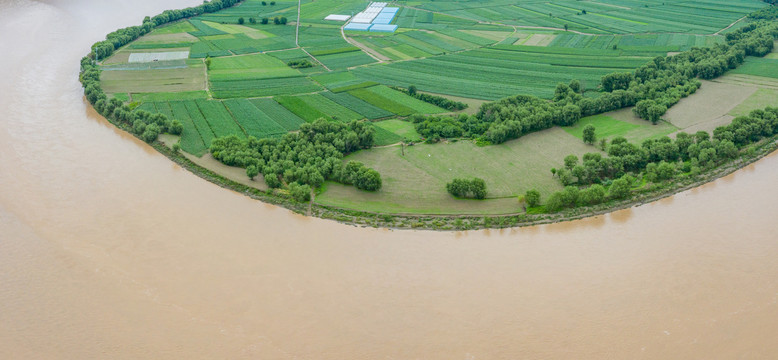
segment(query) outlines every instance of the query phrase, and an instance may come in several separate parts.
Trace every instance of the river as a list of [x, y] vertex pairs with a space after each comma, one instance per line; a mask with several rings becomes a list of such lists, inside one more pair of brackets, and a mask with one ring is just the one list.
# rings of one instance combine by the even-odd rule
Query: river
[[298, 215], [217, 187], [180, 168], [145, 144], [111, 126], [87, 107], [77, 80], [78, 62], [91, 44], [118, 27], [138, 24], [144, 16], [201, 2], [197, 0], [137, 1], [75, 0], [0, 0], [0, 359], [440, 359], [778, 359], [778, 186], [778, 156], [770, 156], [721, 180], [650, 204], [584, 220], [528, 228], [450, 233], [359, 228]]

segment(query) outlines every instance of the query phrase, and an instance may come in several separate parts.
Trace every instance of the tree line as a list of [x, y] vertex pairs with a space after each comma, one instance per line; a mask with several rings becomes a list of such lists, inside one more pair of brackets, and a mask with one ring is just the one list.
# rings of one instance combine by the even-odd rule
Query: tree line
[[227, 165], [246, 168], [248, 177], [252, 178], [261, 173], [270, 188], [285, 188], [299, 192], [298, 186], [307, 186], [311, 189], [319, 188], [327, 179], [368, 191], [377, 191], [382, 187], [382, 181], [379, 173], [354, 160], [344, 164], [342, 160], [344, 156], [355, 151], [372, 147], [374, 140], [374, 129], [367, 121], [353, 121], [348, 123], [330, 122], [320, 119], [312, 123], [303, 124], [299, 131], [285, 134], [280, 138], [267, 138], [257, 139], [253, 137], [240, 138], [235, 135], [213, 139], [210, 150], [214, 158]]
[[[546, 211], [553, 212], [566, 208], [584, 205], [594, 205], [609, 200], [623, 199], [629, 196], [636, 181], [641, 180], [650, 183], [659, 183], [686, 177], [696, 177], [706, 170], [712, 169], [737, 158], [745, 148], [766, 138], [778, 135], [778, 108], [769, 107], [763, 110], [754, 110], [749, 115], [735, 118], [731, 124], [715, 128], [712, 138], [708, 132], [702, 131], [692, 134], [679, 132], [674, 140], [667, 137], [646, 140], [639, 146], [629, 142], [623, 137], [615, 137], [607, 147], [607, 157], [597, 153], [586, 153], [581, 160], [575, 155], [565, 156], [563, 168], [550, 170], [566, 188], [562, 191], [552, 194], [546, 201]], [[535, 206], [541, 202], [532, 194]]]
[[726, 43], [707, 48], [696, 48], [671, 56], [659, 56], [632, 72], [620, 72], [608, 74], [601, 79], [599, 96], [595, 98], [583, 96], [579, 82], [575, 79], [568, 84], [558, 84], [550, 102], [533, 96], [518, 95], [483, 104], [476, 115], [412, 117], [418, 132], [429, 139], [453, 137], [469, 137], [496, 144], [520, 137], [528, 133], [549, 128], [555, 125], [566, 126], [576, 123], [580, 118], [636, 105], [635, 114], [647, 120], [657, 123], [667, 110], [681, 99], [694, 93], [702, 85], [698, 79], [712, 79], [742, 64], [747, 56], [764, 56], [773, 50], [773, 42], [778, 36], [778, 24], [759, 21], [725, 35]]
[[389, 86], [393, 89], [404, 93], [419, 100], [429, 103], [450, 111], [457, 111], [465, 109], [469, 106], [462, 102], [456, 101], [440, 96], [423, 93], [420, 93], [415, 85], [411, 85], [406, 89], [394, 86]]
[[80, 81], [84, 87], [85, 97], [101, 115], [110, 120], [124, 124], [132, 133], [148, 143], [155, 141], [160, 133], [168, 133], [180, 136], [184, 127], [180, 121], [168, 119], [165, 114], [154, 114], [141, 110], [133, 110], [118, 99], [114, 98], [108, 99], [101, 87], [99, 77], [100, 72], [99, 67], [87, 58], [82, 59]]

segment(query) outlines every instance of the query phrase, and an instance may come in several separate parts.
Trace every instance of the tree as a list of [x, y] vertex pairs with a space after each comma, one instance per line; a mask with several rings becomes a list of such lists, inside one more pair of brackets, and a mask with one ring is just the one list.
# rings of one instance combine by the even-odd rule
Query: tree
[[[158, 125], [156, 124], [152, 124], [145, 126], [144, 130], [141, 136], [142, 139], [148, 143], [151, 143], [157, 139], [160, 133], [160, 129]], [[137, 120], [140, 121], [142, 120]]]
[[631, 187], [631, 178], [626, 175], [614, 181], [613, 182], [610, 187], [609, 192], [609, 197], [615, 199], [621, 199], [626, 197], [629, 195]]
[[484, 180], [479, 178], [475, 178], [471, 180], [470, 189], [473, 194], [474, 198], [479, 199], [485, 199], [487, 191], [486, 189], [486, 185]]
[[564, 158], [565, 169], [572, 170], [579, 161], [579, 158], [575, 155], [569, 155]]
[[479, 178], [475, 178], [471, 180], [457, 178], [446, 184], [446, 190], [452, 195], [456, 197], [472, 197], [478, 199], [484, 199], [487, 193], [485, 181]]
[[583, 132], [583, 141], [588, 144], [593, 144], [596, 140], [595, 128], [592, 124], [588, 124], [584, 127]]
[[170, 134], [177, 135], [181, 135], [183, 131], [183, 125], [179, 120], [175, 119], [170, 123], [170, 125], [168, 131]]
[[571, 81], [569, 85], [568, 85], [570, 89], [576, 93], [581, 93], [582, 87], [580, 81], [576, 79], [575, 79]]
[[250, 17], [249, 19], [249, 23], [252, 24], [256, 24], [257, 22], [255, 18], [254, 17]]
[[262, 1], [261, 3], [264, 7], [265, 5], [266, 7], [267, 3], [266, 1]]
[[289, 184], [289, 192], [291, 196], [295, 201], [300, 202], [305, 202], [310, 201], [311, 189], [309, 185], [305, 184], [301, 185], [295, 182]]
[[281, 17], [279, 21], [281, 25], [286, 25], [288, 21], [286, 17]]
[[172, 151], [176, 154], [178, 154], [179, 153], [181, 148], [179, 143], [177, 142], [172, 145]]
[[556, 212], [562, 209], [564, 206], [563, 196], [561, 192], [556, 192], [551, 194], [547, 200], [545, 205], [548, 212]]
[[276, 2], [275, 1], [271, 1], [270, 4], [271, 6], [276, 4]]
[[417, 94], [417, 89], [415, 85], [410, 85], [407, 90], [409, 95], [413, 96]]
[[238, 20], [238, 24], [242, 24], [241, 25], [245, 23], [245, 19], [242, 17], [241, 16]]
[[568, 31], [568, 24], [564, 24], [564, 31]]
[[606, 192], [604, 187], [599, 184], [595, 184], [584, 190], [580, 194], [580, 198], [581, 202], [587, 205], [595, 205], [603, 202], [606, 196]]
[[663, 105], [657, 104], [656, 104], [648, 108], [647, 116], [647, 120], [651, 121], [654, 124], [656, 124], [661, 120], [661, 116], [665, 114], [667, 111], [667, 107]]
[[269, 19], [267, 17], [263, 17], [260, 22], [261, 24], [265, 25], [269, 23]]
[[531, 189], [526, 192], [524, 198], [526, 203], [528, 207], [536, 207], [540, 204], [541, 196], [541, 195], [537, 190]]
[[211, 69], [210, 68], [212, 61], [211, 57], [209, 56], [207, 56], [204, 61], [207, 69]]
[[246, 173], [249, 179], [252, 180], [259, 174], [259, 169], [254, 165], [249, 165], [246, 169]]
[[273, 20], [274, 24], [278, 25], [280, 24], [280, 20], [279, 17], [274, 17]]
[[355, 187], [362, 190], [371, 191], [375, 191], [379, 190], [382, 186], [382, 181], [379, 173], [375, 170], [364, 167], [357, 173], [357, 177], [354, 183]]

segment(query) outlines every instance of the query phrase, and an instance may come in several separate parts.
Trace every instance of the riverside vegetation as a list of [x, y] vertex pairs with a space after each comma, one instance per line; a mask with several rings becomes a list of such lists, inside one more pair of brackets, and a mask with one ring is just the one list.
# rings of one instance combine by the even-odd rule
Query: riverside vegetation
[[[286, 22], [269, 29], [265, 19], [296, 17], [297, 3], [216, 0], [182, 10], [170, 10], [144, 20], [142, 25], [117, 30], [92, 47], [92, 52], [81, 60], [81, 78], [87, 100], [106, 118], [147, 142], [201, 176], [219, 184], [312, 215], [375, 226], [457, 229], [511, 226], [581, 217], [667, 194], [727, 172], [771, 150], [778, 127], [778, 110], [769, 107], [753, 111], [709, 132], [701, 130], [689, 134], [665, 120], [668, 110], [703, 87], [702, 80], [713, 80], [772, 52], [778, 32], [775, 7], [742, 1], [756, 11], [708, 46], [680, 48], [624, 46], [626, 35], [608, 49], [578, 48], [517, 45], [521, 33], [506, 20], [496, 21], [500, 25], [481, 25], [481, 20], [460, 15], [430, 19], [398, 34], [368, 36], [350, 33], [344, 36], [318, 17], [332, 9], [359, 9], [358, 2], [304, 3], [299, 9], [302, 19], [316, 26], [300, 27], [300, 42], [297, 46]], [[507, 79], [534, 79], [533, 90], [521, 95], [501, 96], [506, 91], [522, 91], [493, 77], [491, 90], [481, 86], [440, 88], [406, 72], [402, 82], [386, 77], [403, 64], [421, 64], [432, 59], [446, 63], [459, 82], [469, 82], [470, 72], [456, 73], [458, 66], [469, 63], [463, 55], [476, 55], [483, 60], [483, 72], [515, 65], [521, 70]], [[576, 148], [558, 169], [553, 160], [510, 150], [504, 160], [473, 155], [445, 160], [431, 157], [439, 146], [492, 152], [504, 145], [521, 146], [524, 137], [545, 138], [555, 126], [579, 137], [583, 145], [572, 145], [574, 136], [557, 145], [546, 139], [536, 140], [543, 147], [555, 147], [559, 162], [565, 150]], [[119, 73], [166, 75], [175, 71], [205, 74], [206, 86], [174, 87], [169, 84], [137, 85], [141, 92], [127, 91], [130, 80], [120, 80]], [[244, 168], [247, 177], [261, 185], [246, 187], [191, 162], [180, 150], [198, 156], [207, 152], [222, 164]], [[522, 191], [502, 181], [496, 172], [473, 173], [483, 162], [507, 161], [532, 161], [531, 173], [519, 172]], [[125, 55], [187, 48], [190, 60], [162, 61], [144, 68], [119, 59]], [[427, 48], [428, 59], [404, 47], [408, 58], [394, 59], [371, 44], [407, 39], [419, 49]], [[534, 78], [529, 72], [543, 62], [570, 70], [559, 77]], [[627, 107], [648, 125], [618, 121], [606, 114]], [[579, 36], [615, 41], [612, 35], [570, 35], [563, 29], [531, 33], [562, 39]], [[396, 22], [404, 24], [434, 13], [403, 8]], [[419, 168], [437, 178], [417, 180], [422, 196], [404, 181], [413, 182]], [[425, 197], [432, 192], [452, 195], [439, 207]], [[157, 141], [161, 133], [180, 140], [166, 146]], [[399, 180], [406, 160], [418, 166]], [[595, 8], [575, 14], [577, 19], [603, 10]], [[409, 203], [393, 206], [394, 195], [408, 199]], [[456, 44], [452, 54], [431, 50], [433, 46], [445, 49]], [[396, 153], [379, 161], [370, 154]], [[374, 51], [369, 53], [351, 44], [350, 39]], [[465, 111], [471, 103], [476, 104], [475, 113]], [[430, 150], [426, 160], [418, 156]], [[472, 102], [478, 98], [497, 100]]]

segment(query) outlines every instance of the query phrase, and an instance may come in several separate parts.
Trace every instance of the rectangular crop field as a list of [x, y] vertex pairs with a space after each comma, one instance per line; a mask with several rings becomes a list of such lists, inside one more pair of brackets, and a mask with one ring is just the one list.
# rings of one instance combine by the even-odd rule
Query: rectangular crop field
[[299, 130], [301, 124], [306, 123], [303, 119], [288, 110], [271, 98], [262, 98], [260, 99], [252, 99], [250, 100], [253, 105], [278, 124], [287, 131]]
[[344, 107], [325, 97], [320, 94], [309, 94], [311, 95], [291, 96], [284, 96], [275, 98], [278, 102], [289, 110], [308, 122], [312, 122], [320, 118], [324, 118], [330, 120], [347, 121], [359, 119], [363, 118], [363, 116], [349, 109]]
[[335, 102], [351, 110], [356, 112], [369, 119], [377, 119], [391, 116], [395, 114], [370, 104], [348, 93], [340, 93], [336, 94], [331, 92], [324, 92], [322, 95]]
[[254, 54], [250, 55], [213, 58], [210, 67], [208, 71], [209, 79], [213, 81], [234, 80], [242, 80], [272, 78], [284, 78], [297, 76], [301, 76], [299, 71], [291, 68], [282, 61], [276, 58], [266, 54]]
[[226, 107], [245, 131], [248, 135], [260, 138], [269, 137], [286, 133], [287, 131], [267, 115], [258, 109], [248, 99], [231, 99], [223, 101]]
[[249, 80], [211, 81], [211, 90], [215, 98], [245, 98], [307, 93], [317, 92], [323, 89], [309, 79], [304, 77], [293, 77], [289, 78], [280, 78]]
[[517, 46], [499, 46], [494, 48], [478, 49], [450, 55], [419, 60], [356, 68], [352, 72], [363, 79], [377, 81], [383, 84], [406, 87], [414, 84], [421, 90], [434, 93], [481, 99], [492, 100], [518, 94], [525, 94], [548, 98], [552, 96], [555, 84], [578, 79], [589, 89], [598, 85], [602, 76], [615, 71], [632, 70], [649, 61], [651, 57], [620, 57], [620, 51]]
[[221, 101], [200, 99], [198, 100], [194, 100], [206, 120], [216, 136], [220, 137], [232, 135], [236, 135], [240, 137], [245, 137], [245, 134], [242, 128], [238, 125], [233, 117]]
[[205, 65], [199, 65], [182, 68], [170, 69], [138, 70], [125, 70], [103, 71], [100, 76], [103, 89], [106, 93], [121, 92], [139, 93], [156, 92], [172, 92], [205, 90]]

